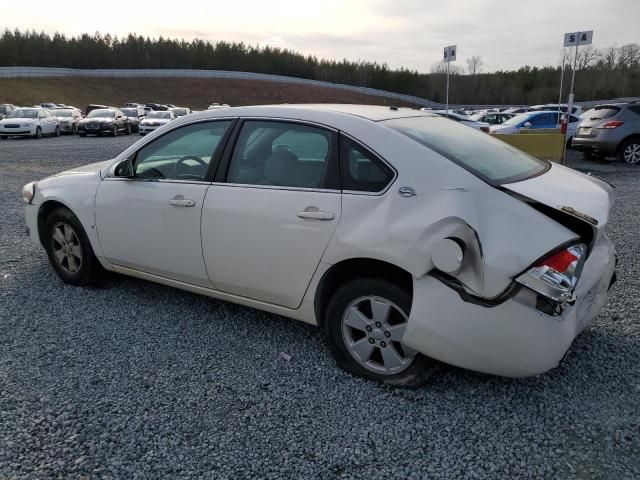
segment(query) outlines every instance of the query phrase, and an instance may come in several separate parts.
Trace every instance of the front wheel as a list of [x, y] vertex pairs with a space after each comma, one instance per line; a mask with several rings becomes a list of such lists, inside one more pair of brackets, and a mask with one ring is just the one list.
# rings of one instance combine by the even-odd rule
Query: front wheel
[[126, 135], [131, 135], [132, 131], [131, 126], [130, 124], [127, 124], [126, 133]]
[[61, 134], [60, 130], [58, 126], [56, 126], [54, 134], [57, 137], [59, 137]]
[[42, 137], [42, 131], [41, 127], [37, 127], [35, 135], [36, 140], [37, 139], [41, 139]]
[[324, 324], [330, 350], [339, 366], [356, 375], [390, 385], [407, 386], [418, 386], [424, 382], [426, 370], [426, 358], [403, 344], [402, 339], [408, 324], [412, 298], [410, 294], [395, 284], [378, 278], [364, 278], [346, 283], [337, 289], [327, 306]]
[[100, 267], [87, 236], [79, 220], [67, 208], [58, 208], [52, 212], [46, 220], [44, 233], [42, 241], [51, 263], [58, 276], [66, 283], [78, 286], [88, 285], [94, 282], [99, 271]]
[[640, 138], [634, 138], [624, 142], [619, 148], [618, 152], [618, 156], [619, 160], [628, 164], [633, 165], [640, 165]]
[[114, 125], [112, 130], [111, 132], [111, 136], [116, 137], [118, 135], [118, 131], [117, 126]]

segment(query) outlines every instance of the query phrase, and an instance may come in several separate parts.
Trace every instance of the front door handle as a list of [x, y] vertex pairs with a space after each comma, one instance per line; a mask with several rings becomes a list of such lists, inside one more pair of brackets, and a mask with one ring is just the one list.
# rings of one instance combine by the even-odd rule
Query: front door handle
[[335, 217], [334, 213], [330, 212], [321, 211], [316, 207], [307, 207], [305, 210], [297, 212], [297, 217], [305, 219], [313, 219], [327, 221], [333, 220]]
[[194, 207], [196, 204], [196, 202], [190, 199], [186, 199], [181, 195], [177, 195], [177, 196], [169, 200], [169, 204], [173, 206], [184, 207]]

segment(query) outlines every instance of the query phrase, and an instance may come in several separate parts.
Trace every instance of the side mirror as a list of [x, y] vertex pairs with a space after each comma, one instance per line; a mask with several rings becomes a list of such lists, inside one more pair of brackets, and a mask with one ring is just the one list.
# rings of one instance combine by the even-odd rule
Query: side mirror
[[114, 173], [114, 177], [121, 178], [134, 178], [134, 174], [133, 163], [129, 157], [118, 164], [115, 168]]
[[530, 122], [525, 122], [523, 125], [524, 128], [530, 128], [532, 125], [532, 123]]

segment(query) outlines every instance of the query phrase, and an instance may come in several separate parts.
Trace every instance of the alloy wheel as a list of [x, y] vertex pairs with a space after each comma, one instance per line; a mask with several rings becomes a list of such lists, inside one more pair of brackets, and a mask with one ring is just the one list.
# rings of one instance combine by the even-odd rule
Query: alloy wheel
[[636, 143], [629, 143], [624, 150], [623, 154], [623, 158], [626, 163], [634, 165], [640, 163], [640, 144]]
[[53, 226], [52, 243], [52, 250], [57, 263], [67, 274], [76, 274], [81, 268], [83, 259], [82, 250], [78, 236], [72, 227], [66, 223], [62, 222], [58, 222]]
[[342, 322], [342, 333], [344, 342], [348, 351], [355, 360], [366, 369], [379, 374], [390, 375], [405, 371], [413, 362], [416, 352], [401, 344], [401, 340], [408, 323], [408, 317], [396, 304], [384, 298], [375, 296], [366, 296], [358, 298], [349, 304], [343, 315]]

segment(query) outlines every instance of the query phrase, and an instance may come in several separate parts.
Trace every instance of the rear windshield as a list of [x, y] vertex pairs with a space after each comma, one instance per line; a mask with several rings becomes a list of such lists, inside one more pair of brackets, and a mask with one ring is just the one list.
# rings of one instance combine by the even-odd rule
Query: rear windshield
[[491, 184], [500, 184], [518, 181], [540, 174], [548, 168], [548, 163], [537, 159], [485, 133], [439, 117], [412, 117], [384, 121], [382, 123], [433, 150], [461, 166]]
[[614, 116], [621, 111], [619, 107], [613, 106], [604, 106], [600, 107], [596, 107], [588, 112], [583, 116], [590, 120], [597, 120], [609, 118]]

